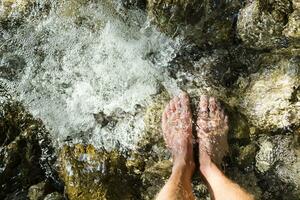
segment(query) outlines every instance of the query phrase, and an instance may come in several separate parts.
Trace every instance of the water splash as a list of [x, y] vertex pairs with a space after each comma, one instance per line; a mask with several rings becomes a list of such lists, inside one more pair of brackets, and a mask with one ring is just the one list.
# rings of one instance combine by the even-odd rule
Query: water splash
[[[118, 145], [124, 148], [132, 148], [141, 136], [143, 128], [143, 115], [141, 111], [151, 100], [151, 96], [156, 94], [159, 90], [160, 84], [169, 80], [165, 68], [174, 57], [180, 46], [180, 40], [167, 38], [148, 24], [145, 14], [138, 10], [127, 11], [126, 19], [117, 13], [107, 8], [107, 4], [100, 2], [81, 5], [76, 8], [76, 14], [69, 11], [61, 11], [59, 6], [54, 6], [48, 16], [37, 20], [33, 20], [23, 25], [16, 34], [10, 36], [9, 41], [17, 46], [15, 54], [23, 58], [26, 64], [19, 78], [12, 81], [3, 78], [1, 82], [8, 86], [16, 99], [23, 102], [34, 116], [42, 119], [51, 132], [56, 145], [60, 145], [65, 141], [69, 139], [75, 142], [86, 142], [109, 149]], [[94, 117], [101, 113], [107, 122], [103, 124]]]

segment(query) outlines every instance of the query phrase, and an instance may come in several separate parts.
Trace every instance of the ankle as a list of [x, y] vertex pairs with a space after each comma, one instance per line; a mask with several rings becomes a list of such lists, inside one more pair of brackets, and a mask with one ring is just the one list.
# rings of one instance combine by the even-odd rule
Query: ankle
[[200, 171], [204, 176], [208, 174], [214, 166], [214, 164], [210, 156], [205, 152], [200, 152], [200, 156], [199, 160], [200, 166]]
[[172, 174], [178, 174], [180, 175], [182, 179], [186, 180], [190, 180], [193, 174], [195, 169], [195, 165], [194, 162], [190, 162], [188, 163], [184, 161], [180, 162], [178, 162], [174, 163], [172, 170]]

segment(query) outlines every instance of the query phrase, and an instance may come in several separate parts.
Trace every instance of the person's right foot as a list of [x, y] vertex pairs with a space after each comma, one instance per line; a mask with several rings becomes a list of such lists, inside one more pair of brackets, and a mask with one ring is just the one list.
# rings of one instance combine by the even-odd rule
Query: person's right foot
[[213, 97], [201, 96], [200, 101], [198, 107], [197, 132], [200, 154], [199, 152], [200, 169], [208, 165], [213, 161], [217, 164], [220, 164], [223, 158], [228, 151], [227, 135], [228, 131], [228, 118], [225, 114], [223, 109], [218, 101]]

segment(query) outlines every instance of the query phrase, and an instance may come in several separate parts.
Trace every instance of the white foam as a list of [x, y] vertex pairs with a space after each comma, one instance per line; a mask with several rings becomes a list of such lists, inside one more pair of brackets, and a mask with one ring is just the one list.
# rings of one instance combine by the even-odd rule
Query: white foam
[[[173, 59], [180, 44], [179, 40], [173, 40], [158, 32], [145, 21], [145, 14], [138, 11], [129, 11], [127, 15], [129, 23], [105, 10], [105, 6], [100, 3], [87, 5], [79, 10], [81, 15], [88, 15], [90, 23], [101, 23], [101, 29], [88, 28], [85, 24], [79, 26], [75, 24], [74, 18], [60, 16], [54, 11], [46, 18], [39, 21], [30, 22], [16, 35], [12, 39], [22, 47], [16, 53], [25, 58], [27, 66], [21, 80], [10, 84], [12, 90], [16, 95], [17, 99], [23, 101], [34, 115], [41, 118], [51, 132], [55, 143], [61, 145], [68, 137], [77, 142], [87, 141], [99, 147], [111, 148], [118, 144], [125, 148], [132, 148], [141, 136], [143, 128], [143, 114], [136, 110], [136, 105], [146, 106], [151, 100], [151, 96], [158, 92], [158, 84], [169, 79], [165, 72], [164, 67]], [[126, 115], [117, 119], [117, 124], [112, 128], [102, 127], [94, 120], [94, 114], [102, 112], [107, 116], [116, 115], [116, 113], [126, 113]], [[37, 55], [36, 51], [42, 52], [43, 59]], [[152, 62], [148, 59], [152, 57]]]

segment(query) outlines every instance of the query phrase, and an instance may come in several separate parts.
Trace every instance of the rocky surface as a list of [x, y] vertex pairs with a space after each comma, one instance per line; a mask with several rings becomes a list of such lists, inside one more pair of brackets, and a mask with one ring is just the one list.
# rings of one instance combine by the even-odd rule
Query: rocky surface
[[241, 9], [238, 17], [237, 28], [237, 32], [239, 36], [246, 45], [253, 48], [262, 49], [281, 47], [285, 47], [289, 45], [287, 40], [282, 33], [287, 22], [286, 20], [292, 11], [292, 2], [288, 0], [268, 1], [259, 0], [255, 0], [248, 3], [245, 7]]
[[299, 57], [293, 57], [289, 59], [283, 59], [270, 63], [263, 63], [260, 70], [247, 78], [249, 80], [245, 89], [245, 93], [243, 95], [241, 105], [244, 111], [244, 113], [248, 118], [250, 123], [259, 128], [265, 130], [273, 130], [286, 128], [292, 126], [299, 126], [300, 106], [299, 98], [300, 76], [300, 62]]
[[[41, 199], [44, 193], [49, 193], [59, 188], [55, 181], [55, 170], [51, 168], [55, 160], [52, 154], [53, 150], [50, 141], [48, 137], [48, 133], [45, 129], [41, 121], [35, 119], [18, 103], [7, 103], [2, 107], [0, 114], [0, 128], [1, 132], [0, 141], [1, 146], [0, 149], [0, 184], [1, 186], [0, 199], [9, 199], [13, 198], [22, 199], [26, 198], [28, 192], [32, 199]], [[47, 187], [45, 182], [39, 182], [47, 179]], [[36, 186], [30, 186], [38, 183]]]
[[[298, 189], [300, 185], [300, 181], [299, 168], [300, 164], [299, 155], [299, 144], [296, 137], [292, 135], [276, 135], [274, 136], [261, 136], [258, 141], [259, 146], [260, 150], [258, 152], [256, 156], [256, 168], [258, 173], [262, 176], [261, 180], [259, 184], [262, 189], [263, 193], [261, 199], [268, 199], [298, 199], [300, 194]], [[278, 191], [279, 186], [286, 189]]]
[[132, 199], [133, 197], [137, 198], [135, 193], [137, 193], [134, 180], [127, 169], [126, 164], [126, 159], [117, 151], [108, 152], [96, 150], [92, 145], [85, 146], [81, 144], [76, 144], [74, 147], [64, 146], [59, 154], [60, 170], [60, 175], [65, 184], [65, 191], [70, 199], [77, 200], [82, 199]]
[[233, 40], [234, 35], [233, 30], [235, 14], [242, 5], [241, 1], [234, 0], [230, 1], [186, 0], [167, 1], [157, 0], [148, 0], [148, 9], [149, 15], [155, 24], [157, 24], [161, 31], [165, 32], [171, 36], [181, 35], [186, 39], [195, 43], [200, 46], [221, 46], [230, 44]]
[[[299, 146], [300, 128], [300, 27], [300, 0], [262, 0], [242, 1], [238, 0], [222, 1], [198, 0], [117, 0], [108, 2], [107, 12], [114, 12], [122, 20], [128, 20], [126, 12], [131, 9], [147, 12], [152, 24], [172, 38], [183, 39], [183, 45], [166, 68], [166, 72], [177, 87], [188, 92], [191, 97], [193, 112], [201, 94], [207, 94], [215, 96], [222, 100], [230, 119], [230, 129], [229, 136], [230, 152], [224, 160], [222, 167], [227, 175], [262, 200], [273, 199], [298, 200], [300, 195], [300, 151]], [[20, 56], [17, 47], [7, 48], [13, 41], [0, 46], [0, 158], [0, 199], [32, 199], [57, 200], [64, 199], [62, 186], [57, 177], [57, 170], [64, 185], [64, 192], [68, 199], [153, 199], [169, 177], [172, 163], [161, 134], [160, 124], [163, 108], [176, 92], [162, 84], [158, 86], [160, 90], [148, 105], [135, 105], [140, 108], [134, 113], [135, 117], [144, 116], [144, 130], [142, 136], [134, 149], [126, 151], [97, 149], [89, 143], [66, 143], [58, 152], [59, 159], [57, 163], [48, 135], [50, 130], [46, 130], [42, 121], [34, 118], [23, 107], [20, 103], [4, 103], [3, 99], [7, 98], [3, 91], [9, 81], [18, 80], [26, 73], [26, 55]], [[3, 0], [0, 5], [0, 42], [5, 41], [8, 35], [18, 33], [18, 27], [41, 16], [47, 16], [49, 1]], [[89, 1], [57, 1], [55, 12], [59, 17], [74, 21], [72, 25], [92, 30], [89, 35], [102, 29], [103, 25], [101, 20], [92, 21], [92, 14], [85, 14]], [[132, 115], [121, 111], [106, 117], [102, 111], [93, 115], [95, 122], [108, 128], [119, 120], [126, 122]], [[208, 191], [197, 173], [193, 179], [194, 193], [200, 199], [208, 199]], [[36, 49], [34, 54], [41, 55], [35, 63], [42, 62], [45, 57], [38, 47], [43, 42], [42, 37], [35, 45]], [[155, 63], [157, 53], [149, 51], [149, 61]], [[29, 42], [26, 34], [20, 36]], [[88, 131], [80, 134], [92, 134]], [[142, 59], [148, 59], [148, 54]], [[142, 31], [149, 31], [146, 27]], [[62, 84], [61, 88], [68, 87]]]

